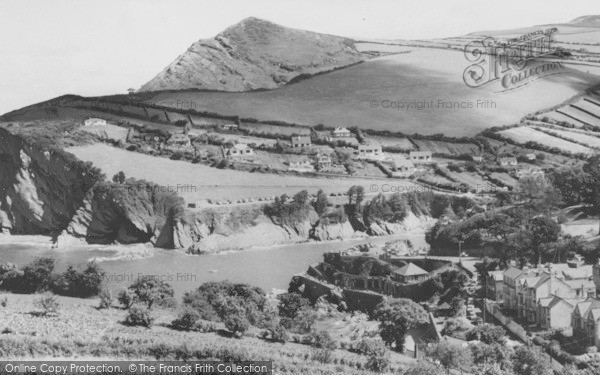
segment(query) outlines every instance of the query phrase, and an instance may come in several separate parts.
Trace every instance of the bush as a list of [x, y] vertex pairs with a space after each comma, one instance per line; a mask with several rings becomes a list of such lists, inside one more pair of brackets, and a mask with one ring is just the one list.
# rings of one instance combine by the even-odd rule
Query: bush
[[315, 361], [327, 364], [327, 363], [331, 363], [333, 360], [333, 350], [329, 349], [314, 349], [311, 355], [311, 359]]
[[7, 297], [5, 297], [0, 300], [0, 306], [4, 308], [5, 307], [7, 307], [8, 301]]
[[111, 308], [113, 300], [113, 297], [111, 291], [107, 289], [102, 289], [99, 294], [100, 301], [99, 306], [100, 309], [107, 309]]
[[129, 288], [133, 293], [135, 297], [133, 302], [138, 301], [144, 303], [146, 303], [148, 308], [151, 309], [154, 303], [164, 303], [173, 298], [174, 294], [173, 288], [168, 284], [156, 277], [148, 275], [138, 279]]
[[185, 308], [171, 324], [175, 329], [189, 330], [193, 329], [200, 318], [200, 314], [196, 311], [189, 308]]
[[23, 292], [28, 293], [42, 292], [50, 290], [53, 284], [55, 276], [53, 272], [55, 265], [55, 260], [52, 258], [36, 258], [33, 262], [23, 268], [22, 282], [21, 286]]
[[100, 268], [98, 264], [93, 262], [89, 264], [85, 270], [81, 272], [76, 270], [71, 266], [59, 277], [55, 284], [54, 288], [56, 292], [62, 295], [77, 297], [89, 297], [97, 295], [100, 291], [103, 278], [106, 272]]
[[59, 306], [60, 308], [57, 297], [48, 293], [34, 301], [34, 306], [43, 311], [39, 315], [45, 316], [54, 315], [58, 314]]
[[247, 331], [250, 327], [250, 323], [247, 318], [243, 313], [232, 313], [234, 314], [229, 314], [223, 318], [223, 322], [228, 330], [235, 336], [240, 336]]
[[506, 331], [502, 327], [490, 324], [484, 324], [475, 327], [469, 331], [466, 335], [467, 340], [478, 340], [487, 344], [500, 343], [498, 344], [504, 345], [506, 342]]
[[128, 314], [125, 321], [127, 325], [135, 326], [139, 326], [150, 327], [154, 320], [148, 308], [140, 306], [132, 306], [129, 310]]
[[291, 318], [295, 318], [299, 310], [309, 305], [308, 299], [304, 298], [298, 293], [284, 293], [279, 296], [280, 301], [278, 307], [280, 316], [285, 317]]
[[119, 293], [117, 298], [119, 303], [122, 304], [125, 309], [128, 309], [133, 305], [135, 296], [134, 295], [132, 291], [128, 289], [125, 289], [120, 292]]
[[337, 344], [336, 342], [327, 331], [313, 331], [307, 336], [311, 346], [318, 348], [326, 349], [330, 349], [332, 350], [337, 348]]

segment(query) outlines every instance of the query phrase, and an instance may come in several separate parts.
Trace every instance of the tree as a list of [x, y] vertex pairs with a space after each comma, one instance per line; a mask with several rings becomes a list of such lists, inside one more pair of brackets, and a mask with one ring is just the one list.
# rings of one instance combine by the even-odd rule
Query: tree
[[441, 366], [446, 369], [446, 370], [449, 375], [451, 369], [455, 369], [463, 371], [468, 370], [472, 363], [472, 359], [471, 352], [459, 345], [451, 343], [447, 340], [443, 340], [432, 346], [427, 348], [427, 355], [432, 359], [440, 363]]
[[309, 303], [308, 299], [304, 298], [298, 293], [284, 293], [279, 296], [279, 315], [283, 317], [294, 318], [297, 316], [298, 311], [306, 307], [308, 307]]
[[541, 351], [535, 348], [530, 348], [526, 346], [520, 346], [515, 351], [513, 359], [514, 372], [518, 375], [544, 375], [552, 373], [551, 358]]
[[557, 241], [561, 230], [560, 226], [550, 218], [545, 216], [538, 216], [529, 220], [526, 225], [526, 234], [530, 237], [534, 252], [532, 261], [541, 261], [541, 249], [544, 244]]
[[491, 364], [496, 364], [503, 370], [508, 372], [512, 371], [512, 357], [514, 353], [511, 347], [501, 344], [496, 343], [490, 344], [481, 343], [477, 345], [470, 345], [472, 355], [474, 364], [478, 365]]
[[294, 195], [293, 197], [293, 201], [296, 205], [300, 206], [304, 206], [307, 204], [308, 200], [308, 194], [307, 190], [302, 190]]
[[128, 288], [133, 291], [136, 300], [147, 304], [148, 309], [151, 309], [154, 303], [162, 302], [174, 296], [174, 290], [169, 284], [156, 277], [150, 275], [146, 275], [138, 280]]
[[352, 205], [353, 203], [353, 199], [356, 194], [356, 192], [357, 186], [355, 185], [350, 187], [347, 193], [349, 205]]
[[104, 278], [105, 273], [96, 262], [93, 262], [88, 265], [84, 271], [80, 272], [76, 270], [71, 266], [64, 272], [56, 282], [55, 289], [59, 294], [78, 297], [88, 297], [97, 295], [100, 291], [102, 282]]
[[242, 299], [236, 296], [218, 296], [214, 302], [214, 307], [217, 313], [225, 325], [226, 328], [234, 335], [239, 337], [250, 328], [250, 322], [247, 317], [247, 312]]
[[125, 320], [125, 324], [133, 326], [141, 326], [150, 327], [155, 319], [151, 315], [150, 311], [148, 308], [140, 306], [132, 306], [129, 310], [128, 314]]
[[410, 329], [418, 326], [427, 323], [427, 313], [421, 306], [409, 299], [401, 299], [386, 300], [378, 304], [373, 312], [373, 318], [380, 322], [380, 335], [384, 342], [390, 346], [394, 346], [396, 351], [400, 352], [404, 350], [404, 345], [406, 332]]
[[357, 350], [361, 353], [367, 356], [366, 369], [377, 372], [385, 372], [390, 366], [390, 354], [385, 345], [381, 340], [370, 338], [363, 338], [359, 344]]
[[471, 329], [466, 335], [467, 340], [478, 340], [483, 342], [486, 344], [492, 344], [497, 343], [503, 345], [506, 343], [506, 331], [502, 327], [491, 324], [482, 324]]
[[126, 178], [126, 177], [123, 171], [120, 171], [113, 176], [112, 179], [113, 182], [118, 184], [122, 184], [125, 182]]
[[596, 182], [591, 174], [587, 173], [580, 167], [564, 167], [554, 171], [550, 176], [553, 185], [559, 192], [563, 202], [568, 205], [587, 204], [594, 204], [595, 181]]
[[53, 258], [41, 257], [34, 260], [34, 261], [23, 268], [22, 284], [21, 286], [24, 292], [29, 293], [45, 291], [49, 290], [52, 286], [55, 278], [53, 272], [55, 265], [55, 261]]
[[327, 196], [323, 191], [322, 189], [319, 189], [315, 202], [315, 208], [316, 212], [320, 215], [323, 215], [326, 211], [329, 203], [328, 200]]
[[549, 211], [553, 208], [558, 206], [560, 202], [560, 192], [551, 184], [549, 180], [544, 177], [527, 176], [520, 179], [516, 191], [519, 198], [525, 202], [525, 207], [527, 207], [535, 212], [545, 211]]

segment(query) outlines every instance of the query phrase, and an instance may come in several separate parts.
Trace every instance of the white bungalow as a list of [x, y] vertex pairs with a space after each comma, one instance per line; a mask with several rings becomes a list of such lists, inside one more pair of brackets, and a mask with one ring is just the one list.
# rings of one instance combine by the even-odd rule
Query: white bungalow
[[416, 172], [416, 168], [411, 160], [401, 156], [393, 158], [393, 163], [396, 170], [397, 171], [393, 172], [394, 176], [403, 177], [408, 177]]
[[503, 157], [499, 157], [497, 160], [497, 161], [499, 165], [504, 167], [509, 166], [517, 166], [518, 164], [516, 157], [512, 156], [505, 156]]
[[371, 141], [365, 144], [359, 144], [358, 146], [357, 159], [364, 160], [369, 160], [380, 161], [384, 159], [385, 155], [383, 154], [381, 145], [376, 142]]
[[432, 161], [432, 152], [430, 151], [411, 151], [409, 154], [409, 158], [413, 163], [414, 164], [418, 164], [431, 163]]
[[254, 151], [251, 147], [246, 144], [236, 144], [231, 147], [227, 149], [226, 154], [229, 157], [249, 157], [254, 156]]
[[84, 121], [84, 125], [86, 126], [103, 125], [107, 125], [107, 124], [106, 120], [98, 118], [89, 118]]
[[314, 168], [312, 164], [310, 159], [306, 156], [300, 156], [290, 155], [287, 162], [288, 164], [288, 168], [290, 171], [305, 172], [314, 172]]
[[332, 134], [334, 138], [348, 138], [352, 137], [352, 134], [347, 128], [343, 127], [337, 127], [333, 130]]

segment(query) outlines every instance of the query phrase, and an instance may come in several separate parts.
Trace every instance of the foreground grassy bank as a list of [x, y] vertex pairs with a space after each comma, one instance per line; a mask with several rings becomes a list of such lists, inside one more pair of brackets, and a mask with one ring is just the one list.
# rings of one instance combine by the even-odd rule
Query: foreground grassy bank
[[[170, 328], [170, 324], [177, 316], [177, 309], [162, 307], [153, 309], [154, 323], [151, 327], [132, 327], [124, 324], [128, 311], [115, 305], [108, 309], [98, 309], [99, 300], [64, 297], [57, 297], [59, 308], [57, 313], [45, 316], [35, 302], [40, 295], [0, 294], [0, 358], [38, 359], [42, 358], [71, 359], [96, 359], [100, 358], [121, 359], [197, 360], [204, 359], [214, 359], [238, 361], [251, 360], [272, 360], [277, 373], [298, 374], [368, 374], [373, 372], [364, 370], [367, 357], [341, 349], [334, 350], [330, 356], [323, 356], [320, 350], [309, 346], [290, 342], [284, 344], [261, 339], [259, 330], [248, 331], [240, 338], [233, 338], [225, 332], [221, 323], [209, 323], [217, 329], [213, 332], [183, 331]], [[393, 356], [394, 370], [403, 369], [408, 358], [399, 355]]]

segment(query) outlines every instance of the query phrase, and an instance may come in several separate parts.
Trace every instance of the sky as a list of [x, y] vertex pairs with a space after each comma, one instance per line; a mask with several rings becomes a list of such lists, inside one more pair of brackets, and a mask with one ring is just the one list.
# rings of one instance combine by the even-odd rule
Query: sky
[[543, 24], [567, 22], [582, 15], [600, 14], [600, 2], [596, 0], [502, 0], [433, 0], [417, 1], [395, 0], [221, 0], [215, 1], [167, 0], [0, 0], [0, 114], [64, 94], [103, 95], [126, 92], [128, 88], [138, 88], [152, 78], [197, 40], [214, 36], [224, 29], [247, 17], [259, 17], [285, 26], [330, 34], [353, 37], [392, 39], [420, 39], [455, 36], [483, 30], [499, 30]]

